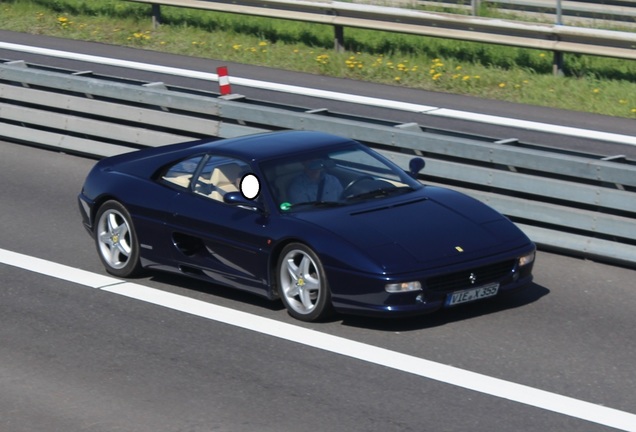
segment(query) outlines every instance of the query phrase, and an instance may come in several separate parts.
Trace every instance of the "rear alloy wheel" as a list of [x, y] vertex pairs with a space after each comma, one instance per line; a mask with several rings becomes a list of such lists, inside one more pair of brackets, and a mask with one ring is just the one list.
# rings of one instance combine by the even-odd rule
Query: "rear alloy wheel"
[[123, 205], [116, 201], [108, 201], [102, 205], [97, 214], [94, 236], [99, 256], [107, 271], [112, 274], [121, 277], [130, 277], [138, 274], [141, 268], [139, 257], [139, 245], [130, 214]]
[[278, 286], [281, 297], [290, 315], [297, 319], [304, 321], [317, 321], [325, 318], [332, 314], [331, 295], [325, 274], [319, 258], [311, 249], [301, 243], [292, 243], [284, 248], [278, 263]]

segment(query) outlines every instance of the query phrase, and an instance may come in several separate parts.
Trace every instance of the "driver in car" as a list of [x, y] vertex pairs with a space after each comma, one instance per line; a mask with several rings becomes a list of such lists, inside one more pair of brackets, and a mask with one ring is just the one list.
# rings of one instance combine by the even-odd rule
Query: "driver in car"
[[290, 201], [294, 204], [308, 202], [331, 202], [339, 200], [343, 191], [343, 188], [340, 182], [336, 177], [325, 172], [325, 164], [320, 158], [303, 162], [304, 168], [304, 172], [294, 178], [289, 188], [288, 194]]

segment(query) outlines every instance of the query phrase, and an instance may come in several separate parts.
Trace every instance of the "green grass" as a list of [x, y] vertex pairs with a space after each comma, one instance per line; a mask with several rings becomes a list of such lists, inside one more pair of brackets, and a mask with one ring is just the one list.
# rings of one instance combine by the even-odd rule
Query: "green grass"
[[477, 96], [486, 98], [632, 118], [636, 118], [636, 62], [632, 61], [566, 54], [565, 77], [552, 76], [552, 53], [482, 44], [353, 29], [345, 29], [346, 52], [338, 53], [333, 50], [333, 28], [329, 26], [168, 7], [162, 7], [163, 25], [157, 29], [152, 28], [150, 6], [117, 0], [0, 0], [0, 28], [9, 30], [91, 41], [278, 68], [428, 90]]

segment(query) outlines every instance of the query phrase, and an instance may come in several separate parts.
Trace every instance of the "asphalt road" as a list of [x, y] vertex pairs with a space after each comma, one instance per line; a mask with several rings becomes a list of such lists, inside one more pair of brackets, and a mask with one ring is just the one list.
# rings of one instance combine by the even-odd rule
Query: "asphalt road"
[[[397, 368], [387, 367], [232, 325], [25, 270], [0, 263], [0, 428], [1, 432], [46, 431], [448, 431], [600, 431], [615, 430], [574, 416], [558, 413], [427, 378]], [[281, 305], [223, 288], [157, 272], [133, 281], [138, 285], [246, 313], [255, 320], [265, 318], [344, 339], [386, 349], [387, 357], [403, 354], [501, 379], [495, 388], [511, 382], [630, 413], [636, 413], [636, 368], [633, 361], [636, 354], [634, 270], [540, 252], [535, 267], [536, 283], [525, 292], [511, 298], [474, 304], [415, 319], [391, 320], [340, 317], [323, 324], [302, 324], [291, 319]], [[0, 142], [0, 248], [104, 275], [91, 240], [81, 225], [76, 200], [83, 179], [95, 161], [85, 158]], [[204, 63], [214, 70], [214, 61], [190, 59], [124, 50], [114, 51], [138, 60], [174, 62], [195, 69]], [[112, 46], [78, 44], [96, 55], [113, 54]], [[66, 41], [41, 39], [61, 49], [73, 49]], [[275, 72], [254, 68], [265, 78]], [[292, 74], [290, 80], [306, 86], [299, 76]], [[534, 109], [515, 108], [533, 117]], [[495, 113], [503, 108], [482, 103]], [[317, 77], [314, 85], [333, 81]], [[577, 122], [586, 123], [577, 115], [567, 113]], [[385, 92], [395, 88], [378, 86]]]

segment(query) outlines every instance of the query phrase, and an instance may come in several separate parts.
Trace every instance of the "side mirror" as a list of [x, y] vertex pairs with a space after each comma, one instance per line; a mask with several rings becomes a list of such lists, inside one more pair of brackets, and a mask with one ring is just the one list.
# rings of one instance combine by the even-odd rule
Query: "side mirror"
[[425, 160], [419, 157], [415, 158], [411, 159], [409, 163], [409, 174], [412, 178], [416, 179], [420, 171], [425, 167]]
[[229, 192], [224, 195], [223, 199], [224, 203], [231, 205], [237, 206], [251, 210], [260, 212], [265, 214], [265, 209], [262, 204], [254, 200], [249, 200], [243, 196], [242, 192]]

